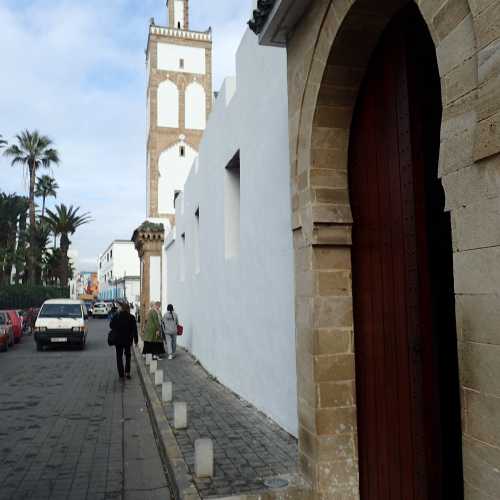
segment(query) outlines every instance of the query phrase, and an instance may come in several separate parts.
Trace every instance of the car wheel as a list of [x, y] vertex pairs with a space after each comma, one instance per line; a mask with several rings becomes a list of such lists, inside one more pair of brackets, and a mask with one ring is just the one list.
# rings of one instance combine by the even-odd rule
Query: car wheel
[[43, 351], [43, 346], [40, 342], [36, 342], [36, 347], [37, 351]]

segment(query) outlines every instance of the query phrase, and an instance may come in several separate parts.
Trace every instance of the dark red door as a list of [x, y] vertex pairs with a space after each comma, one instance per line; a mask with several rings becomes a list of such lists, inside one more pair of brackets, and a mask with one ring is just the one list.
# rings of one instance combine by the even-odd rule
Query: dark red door
[[453, 286], [452, 246], [449, 215], [444, 212], [444, 196], [437, 172], [440, 136], [441, 108], [440, 82], [434, 46], [423, 20], [413, 3], [397, 15], [386, 29], [372, 58], [357, 103], [351, 133], [349, 159], [349, 178], [354, 222], [353, 231], [353, 283], [356, 356], [360, 481], [362, 500], [455, 500], [463, 497], [459, 389]]

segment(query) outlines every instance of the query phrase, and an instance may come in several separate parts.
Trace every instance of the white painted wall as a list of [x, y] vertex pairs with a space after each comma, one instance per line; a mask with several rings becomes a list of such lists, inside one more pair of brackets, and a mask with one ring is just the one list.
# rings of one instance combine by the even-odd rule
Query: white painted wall
[[[294, 307], [294, 274], [291, 220], [290, 172], [288, 132], [286, 52], [282, 49], [258, 46], [256, 37], [248, 31], [242, 40], [237, 56], [237, 78], [227, 79], [210, 115], [200, 148], [200, 153], [186, 181], [183, 194], [176, 201], [176, 229], [166, 237], [167, 299], [173, 303], [185, 328], [185, 334], [180, 340], [181, 345], [191, 350], [204, 366], [224, 384], [252, 403], [293, 434], [297, 434], [297, 405]], [[225, 244], [225, 180], [227, 164], [240, 149], [240, 196], [239, 201], [240, 245], [237, 254], [226, 259]], [[198, 235], [196, 231], [195, 210], [200, 210]], [[199, 245], [199, 273], [196, 268], [196, 245]]]
[[[158, 46], [157, 66], [159, 70], [171, 71], [184, 73], [205, 74], [206, 70], [206, 66], [205, 49], [180, 45], [163, 43], [159, 43]], [[184, 67], [181, 69], [180, 61], [182, 58], [184, 62]]]
[[151, 302], [161, 301], [161, 256], [150, 256], [150, 298]]
[[185, 118], [186, 128], [191, 129], [204, 130], [206, 126], [206, 94], [204, 88], [200, 83], [193, 82], [187, 86], [185, 93]]
[[[158, 207], [160, 214], [173, 214], [175, 210], [174, 207], [174, 196], [176, 191], [182, 190], [192, 164], [198, 153], [183, 140], [180, 141], [161, 153], [158, 166], [159, 170]], [[180, 146], [184, 147], [185, 157], [180, 156]]]
[[179, 128], [179, 91], [176, 85], [171, 80], [166, 80], [161, 82], [157, 91], [157, 105], [158, 127], [164, 127]]

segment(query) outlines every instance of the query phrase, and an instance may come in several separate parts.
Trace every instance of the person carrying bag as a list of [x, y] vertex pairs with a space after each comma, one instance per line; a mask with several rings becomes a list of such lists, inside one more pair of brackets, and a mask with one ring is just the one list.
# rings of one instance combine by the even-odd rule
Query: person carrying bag
[[[177, 340], [177, 336], [181, 334], [183, 329], [179, 322], [177, 314], [174, 312], [174, 308], [172, 304], [167, 305], [167, 311], [163, 317], [162, 324], [162, 329], [165, 335], [165, 339], [167, 344], [167, 349], [169, 350], [169, 354], [168, 359], [174, 359], [176, 352]], [[170, 349], [168, 349], [169, 343], [170, 345]]]
[[[120, 379], [122, 379], [126, 376], [129, 380], [131, 377], [131, 347], [133, 343], [138, 344], [138, 335], [136, 322], [134, 317], [130, 313], [130, 309], [129, 304], [125, 302], [119, 305], [121, 309], [119, 313], [114, 315], [110, 323], [111, 332], [108, 337], [108, 343], [116, 348], [116, 354], [117, 368]], [[125, 354], [125, 368], [123, 364], [123, 357]]]

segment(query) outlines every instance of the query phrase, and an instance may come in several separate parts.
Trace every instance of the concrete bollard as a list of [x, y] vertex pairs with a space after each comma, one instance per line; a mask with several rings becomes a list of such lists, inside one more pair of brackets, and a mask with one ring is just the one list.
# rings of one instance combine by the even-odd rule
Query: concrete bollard
[[146, 357], [146, 362], [145, 360], [146, 366], [149, 366], [152, 360], [152, 354], [149, 353], [145, 355]]
[[163, 383], [163, 370], [157, 370], [155, 373], [155, 385], [162, 385]]
[[150, 374], [152, 375], [156, 372], [157, 368], [157, 362], [156, 360], [152, 360], [150, 364]]
[[214, 476], [214, 451], [212, 439], [197, 439], [195, 442], [195, 473], [198, 478], [210, 478]]
[[162, 401], [165, 402], [171, 402], [173, 399], [173, 386], [172, 382], [163, 382], [162, 387]]
[[174, 429], [186, 429], [188, 425], [187, 403], [181, 402], [174, 402]]

